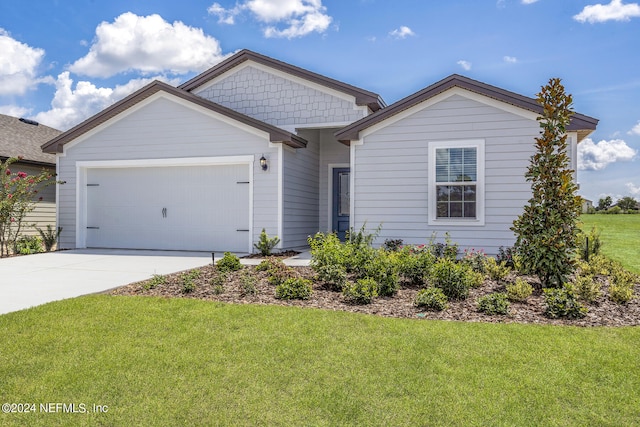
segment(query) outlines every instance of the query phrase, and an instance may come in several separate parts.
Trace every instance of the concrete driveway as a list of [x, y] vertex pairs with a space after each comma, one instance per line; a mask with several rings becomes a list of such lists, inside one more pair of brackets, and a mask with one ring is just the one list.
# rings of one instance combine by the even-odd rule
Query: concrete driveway
[[[47, 253], [0, 259], [0, 314], [16, 311], [49, 302], [107, 290], [133, 282], [150, 278], [154, 274], [166, 274], [202, 266], [211, 263], [211, 253], [190, 252], [95, 249], [82, 249]], [[216, 259], [223, 254], [216, 254]]]

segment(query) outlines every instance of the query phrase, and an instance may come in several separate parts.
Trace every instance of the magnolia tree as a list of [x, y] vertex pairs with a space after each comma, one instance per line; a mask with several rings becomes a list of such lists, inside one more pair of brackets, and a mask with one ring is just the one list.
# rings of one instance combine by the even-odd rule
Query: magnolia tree
[[536, 138], [536, 152], [532, 157], [525, 178], [531, 182], [533, 195], [523, 213], [514, 222], [512, 229], [517, 235], [516, 250], [520, 254], [525, 272], [537, 275], [545, 287], [560, 287], [574, 269], [574, 259], [577, 247], [578, 219], [581, 209], [581, 202], [577, 194], [577, 185], [573, 179], [573, 171], [570, 167], [566, 130], [573, 112], [571, 108], [572, 96], [566, 94], [560, 79], [554, 78], [537, 94], [537, 101], [543, 108], [543, 114], [538, 119], [542, 128], [541, 135]]
[[37, 175], [29, 175], [24, 172], [12, 172], [10, 166], [21, 158], [8, 158], [5, 162], [0, 161], [0, 257], [7, 256], [15, 250], [16, 242], [21, 232], [26, 225], [24, 221], [27, 214], [35, 209], [36, 203], [43, 199], [37, 194], [43, 187], [56, 183], [52, 180], [53, 176], [50, 172], [44, 171]]

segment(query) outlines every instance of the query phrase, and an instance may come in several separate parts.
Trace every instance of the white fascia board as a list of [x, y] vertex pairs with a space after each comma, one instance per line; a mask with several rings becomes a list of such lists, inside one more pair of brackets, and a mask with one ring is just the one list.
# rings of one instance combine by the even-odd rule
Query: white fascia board
[[356, 101], [354, 96], [345, 93], [328, 87], [276, 69], [250, 60], [247, 60], [242, 63], [232, 68], [213, 79], [193, 90], [191, 92], [195, 94], [199, 94], [222, 80], [226, 79], [230, 75], [249, 67], [254, 68], [259, 70], [310, 88], [330, 95], [353, 103], [355, 104]]
[[430, 107], [451, 97], [457, 95], [519, 116], [531, 120], [536, 121], [539, 116], [537, 113], [476, 93], [459, 87], [454, 87], [445, 91], [392, 116], [364, 130], [360, 133], [360, 137], [363, 138], [399, 121]]
[[175, 96], [163, 91], [159, 91], [106, 121], [85, 133], [74, 140], [64, 145], [62, 156], [64, 156], [66, 151], [99, 132], [143, 108], [160, 99], [165, 99], [217, 120], [269, 141], [270, 137], [269, 133], [258, 129], [233, 119], [229, 117]]
[[124, 160], [108, 160], [86, 161], [76, 161], [76, 169], [87, 168], [119, 168], [142, 167], [162, 167], [185, 166], [231, 165], [234, 164], [252, 164], [255, 160], [255, 155], [245, 155], [243, 156], [230, 156], [208, 157], [172, 158], [146, 159]]

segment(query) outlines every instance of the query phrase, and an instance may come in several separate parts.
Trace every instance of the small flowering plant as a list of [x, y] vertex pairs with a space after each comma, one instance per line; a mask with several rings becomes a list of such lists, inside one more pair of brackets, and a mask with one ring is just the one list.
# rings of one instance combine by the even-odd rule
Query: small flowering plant
[[477, 272], [484, 273], [487, 256], [483, 249], [476, 250], [474, 247], [470, 249], [464, 249], [463, 255], [462, 262], [470, 266], [473, 270]]
[[9, 166], [22, 159], [21, 157], [15, 157], [0, 162], [0, 257], [8, 256], [11, 252], [15, 251], [16, 242], [24, 226], [23, 221], [27, 214], [35, 208], [37, 202], [43, 199], [37, 195], [42, 188], [55, 183], [52, 174], [44, 170], [38, 175], [29, 175], [24, 171], [12, 172]]

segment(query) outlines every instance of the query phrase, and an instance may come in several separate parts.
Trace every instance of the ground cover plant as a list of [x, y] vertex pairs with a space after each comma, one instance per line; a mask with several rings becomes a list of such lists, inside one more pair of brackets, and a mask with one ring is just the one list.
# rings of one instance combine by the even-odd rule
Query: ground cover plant
[[640, 346], [640, 328], [583, 328], [536, 325], [424, 321], [360, 315], [352, 313], [250, 304], [227, 304], [190, 298], [122, 297], [97, 295], [56, 302], [0, 317], [0, 402], [58, 402], [108, 406], [107, 412], [67, 413], [37, 413], [0, 413], [1, 426], [130, 425], [462, 425], [600, 425], [605, 426], [634, 425], [640, 415]]

